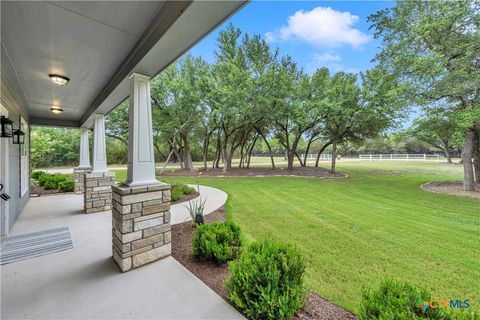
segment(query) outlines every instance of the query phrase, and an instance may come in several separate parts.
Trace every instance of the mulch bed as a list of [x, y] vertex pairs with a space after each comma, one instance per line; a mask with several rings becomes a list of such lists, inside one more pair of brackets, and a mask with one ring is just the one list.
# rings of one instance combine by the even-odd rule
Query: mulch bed
[[[210, 262], [197, 259], [193, 256], [191, 241], [194, 231], [191, 220], [180, 224], [172, 225], [172, 256], [203, 282], [228, 302], [227, 297], [227, 293], [223, 285], [224, 280], [229, 274], [227, 263], [221, 264], [215, 264]], [[307, 320], [324, 320], [357, 319], [357, 317], [351, 313], [310, 291], [308, 297], [308, 301], [304, 309], [293, 318], [296, 320], [304, 319]], [[204, 217], [205, 222], [208, 223], [215, 221], [225, 221], [225, 215], [224, 206]]]
[[338, 172], [333, 174], [328, 170], [323, 168], [307, 167], [296, 167], [291, 170], [284, 168], [270, 169], [272, 168], [232, 168], [230, 173], [224, 173], [222, 169], [213, 169], [211, 168], [206, 171], [202, 169], [196, 171], [182, 170], [181, 169], [169, 171], [164, 171], [162, 174], [160, 170], [156, 171], [157, 176], [191, 176], [198, 177], [202, 176], [215, 177], [221, 177], [230, 176], [234, 177], [241, 176], [303, 176], [325, 178], [345, 178], [347, 175]]
[[66, 192], [60, 191], [57, 189], [46, 190], [42, 187], [40, 186], [36, 186], [38, 187], [34, 187], [31, 191], [31, 197], [47, 196], [52, 195], [56, 195], [73, 194], [73, 192]]
[[478, 198], [480, 199], [480, 184], [476, 184], [475, 189], [477, 190], [472, 192], [463, 190], [463, 183], [455, 181], [450, 181], [448, 182], [430, 182], [422, 185], [421, 188], [426, 191], [450, 195], [459, 196]]

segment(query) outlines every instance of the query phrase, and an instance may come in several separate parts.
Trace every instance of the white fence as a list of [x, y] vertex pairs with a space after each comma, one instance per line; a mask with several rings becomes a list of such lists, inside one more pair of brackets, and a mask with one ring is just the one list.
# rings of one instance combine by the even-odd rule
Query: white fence
[[359, 157], [360, 160], [370, 160], [368, 161], [379, 160], [381, 161], [386, 160], [424, 160], [422, 161], [431, 160], [440, 160], [440, 155], [436, 154], [431, 155], [427, 154], [360, 154]]
[[[307, 160], [316, 160], [317, 156], [317, 154], [315, 153], [311, 153], [307, 154], [300, 154], [300, 157], [302, 160], [305, 159], [306, 156]], [[329, 161], [332, 159], [332, 155], [330, 154], [324, 154], [322, 153], [320, 157], [320, 160]]]

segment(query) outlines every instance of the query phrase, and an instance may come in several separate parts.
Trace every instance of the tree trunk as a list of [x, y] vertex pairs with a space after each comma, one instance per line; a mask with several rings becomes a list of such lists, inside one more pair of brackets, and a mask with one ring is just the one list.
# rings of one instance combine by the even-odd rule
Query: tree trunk
[[305, 154], [305, 157], [304, 162], [302, 166], [306, 166], [307, 161], [308, 157], [308, 155], [311, 145], [316, 139], [315, 139], [317, 135], [318, 134], [312, 134], [312, 135], [308, 142]]
[[183, 147], [182, 148], [182, 156], [185, 170], [194, 171], [195, 169], [193, 165], [193, 163], [191, 153], [188, 142], [188, 138], [185, 136], [181, 138], [182, 140]]
[[317, 155], [315, 166], [316, 167], [320, 166], [319, 165], [319, 162], [321, 155], [325, 150], [331, 143], [331, 141], [328, 142], [320, 149], [318, 154]]
[[246, 142], [246, 138], [242, 143], [241, 146], [240, 155], [240, 159], [238, 167], [241, 168], [243, 167], [244, 159], [245, 156], [244, 151], [245, 146]]
[[184, 148], [184, 158], [185, 168], [186, 170], [195, 171], [195, 166], [194, 168], [193, 163], [190, 149], [189, 148], [188, 144], [186, 144]]
[[473, 147], [474, 149], [475, 132], [473, 129], [469, 129], [466, 134], [464, 140], [464, 145], [462, 151], [462, 158], [464, 170], [464, 179], [463, 186], [465, 191], [475, 191], [474, 183], [474, 175], [472, 163]]
[[272, 168], [273, 169], [275, 170], [275, 164], [272, 150], [270, 145], [264, 134], [259, 131], [261, 130], [257, 130], [258, 132], [262, 137], [267, 146], [271, 160]]
[[251, 154], [252, 156], [253, 149], [256, 143], [259, 136], [258, 134], [257, 134], [254, 139], [248, 151], [247, 162], [247, 166], [245, 167], [250, 168]]
[[477, 131], [474, 139], [473, 152], [473, 160], [474, 174], [475, 182], [480, 185], [480, 130], [477, 129]]
[[207, 163], [208, 153], [209, 144], [210, 136], [208, 133], [204, 140], [203, 147], [203, 167], [206, 172], [208, 169]]
[[444, 153], [447, 160], [447, 163], [451, 164], [452, 162], [450, 150], [449, 151], [449, 146], [447, 142], [444, 142]]
[[305, 158], [302, 162], [302, 160], [298, 153], [296, 152], [295, 151], [295, 156], [296, 156], [300, 163], [301, 168], [302, 167], [305, 167], [306, 159], [306, 155]]
[[224, 173], [228, 173], [231, 172], [231, 154], [230, 156], [227, 152], [227, 139], [226, 137], [222, 145], [222, 153], [224, 161], [224, 165], [223, 170]]
[[293, 165], [295, 153], [293, 150], [287, 150], [287, 168], [288, 170], [292, 170], [293, 169]]
[[175, 146], [176, 145], [172, 145], [173, 153], [175, 157], [179, 163], [182, 170], [184, 169], [183, 161], [178, 151]]
[[333, 173], [337, 172], [336, 171], [336, 165], [337, 147], [337, 142], [335, 138], [332, 143], [332, 153], [331, 168], [330, 172]]
[[216, 152], [214, 162], [212, 166], [217, 169], [219, 168], [219, 164], [221, 155], [221, 141], [220, 136], [221, 134], [219, 129], [217, 135], [217, 139]]

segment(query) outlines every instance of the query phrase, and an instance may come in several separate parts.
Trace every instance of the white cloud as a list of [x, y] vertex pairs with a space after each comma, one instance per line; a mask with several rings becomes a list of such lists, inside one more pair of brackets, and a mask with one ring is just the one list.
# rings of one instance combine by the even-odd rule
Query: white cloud
[[312, 60], [317, 63], [336, 62], [337, 62], [343, 59], [337, 54], [328, 53], [324, 53], [320, 54], [321, 53], [314, 53], [312, 56]]
[[301, 10], [289, 17], [287, 25], [280, 28], [272, 32], [267, 32], [265, 36], [268, 42], [284, 41], [291, 40], [298, 40], [306, 42], [322, 48], [336, 48], [346, 44], [356, 48], [360, 47], [370, 40], [370, 36], [353, 27], [354, 24], [358, 21], [359, 17], [348, 12], [343, 12], [337, 11], [329, 7], [317, 7], [309, 11]]
[[318, 69], [324, 67], [329, 68], [330, 72], [335, 73], [341, 71], [349, 73], [358, 73], [360, 70], [353, 68], [345, 68], [342, 62], [342, 57], [334, 52], [328, 52], [320, 53], [316, 52], [318, 53], [313, 53], [310, 57], [310, 61], [306, 67], [306, 71], [308, 74], [312, 74]]

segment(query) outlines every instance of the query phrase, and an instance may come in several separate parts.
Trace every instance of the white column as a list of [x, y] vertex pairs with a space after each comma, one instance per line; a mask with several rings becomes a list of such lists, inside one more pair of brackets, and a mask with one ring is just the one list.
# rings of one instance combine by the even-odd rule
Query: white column
[[82, 168], [89, 168], [90, 166], [89, 142], [88, 139], [88, 129], [84, 128], [80, 128], [80, 158], [79, 167]]
[[96, 114], [94, 117], [94, 137], [93, 168], [92, 172], [107, 172], [106, 150], [105, 133], [104, 116]]
[[159, 183], [155, 177], [155, 167], [153, 143], [152, 116], [149, 76], [133, 73], [130, 77], [129, 119], [128, 167], [127, 178], [126, 185], [133, 186], [149, 185]]

